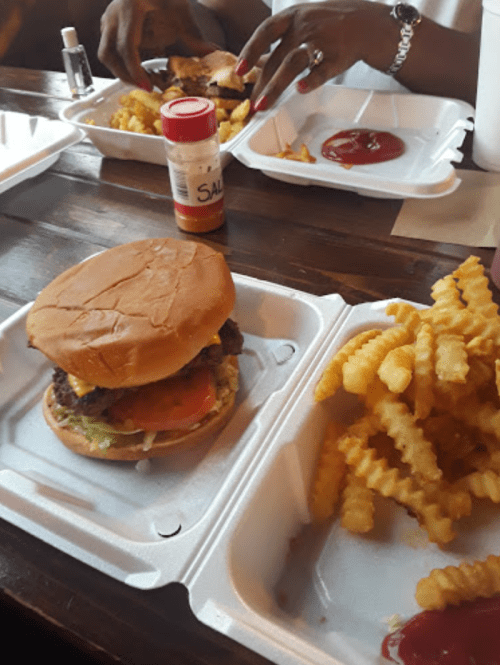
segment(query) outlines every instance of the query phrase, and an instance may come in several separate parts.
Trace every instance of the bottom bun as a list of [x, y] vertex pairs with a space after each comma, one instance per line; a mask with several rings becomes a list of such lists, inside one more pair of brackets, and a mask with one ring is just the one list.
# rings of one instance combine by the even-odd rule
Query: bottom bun
[[145, 450], [144, 441], [144, 431], [132, 434], [115, 434], [116, 440], [107, 449], [103, 450], [87, 439], [84, 434], [67, 426], [60, 425], [54, 412], [56, 404], [52, 384], [46, 389], [43, 400], [43, 414], [48, 425], [65, 446], [79, 455], [107, 460], [137, 461], [150, 458], [161, 457], [173, 452], [178, 446], [189, 447], [204, 442], [209, 436], [217, 433], [226, 425], [232, 414], [236, 393], [232, 391], [226, 398], [222, 406], [216, 413], [207, 415], [201, 425], [195, 429], [188, 431], [167, 432], [167, 431], [158, 432], [151, 446]]

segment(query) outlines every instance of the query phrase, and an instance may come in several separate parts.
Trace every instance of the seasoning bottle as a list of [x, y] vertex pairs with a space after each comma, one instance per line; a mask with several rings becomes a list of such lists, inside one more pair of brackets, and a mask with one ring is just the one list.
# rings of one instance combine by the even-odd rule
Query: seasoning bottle
[[79, 43], [76, 31], [74, 27], [68, 27], [61, 30], [64, 46], [62, 53], [63, 61], [71, 93], [75, 96], [79, 96], [87, 94], [94, 91], [92, 76], [86, 53], [84, 46]]
[[161, 107], [162, 128], [165, 139], [176, 222], [181, 230], [193, 233], [202, 233], [212, 231], [222, 226], [224, 222], [224, 196], [219, 143], [215, 106], [211, 100], [197, 97], [187, 97], [169, 101]]

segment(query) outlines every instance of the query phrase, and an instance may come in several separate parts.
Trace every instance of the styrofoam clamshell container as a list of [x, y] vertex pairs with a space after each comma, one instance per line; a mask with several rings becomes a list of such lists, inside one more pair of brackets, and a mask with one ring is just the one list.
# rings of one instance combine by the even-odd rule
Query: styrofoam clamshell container
[[[81, 100], [73, 102], [60, 112], [61, 120], [68, 122], [85, 131], [88, 137], [102, 154], [108, 157], [126, 160], [134, 160], [166, 166], [167, 162], [165, 144], [162, 136], [148, 135], [115, 129], [109, 126], [111, 116], [120, 106], [120, 98], [134, 89], [133, 85], [128, 85], [119, 80], [114, 80], [105, 88]], [[240, 135], [220, 145], [221, 164], [224, 168], [232, 159], [232, 149]], [[166, 67], [167, 59], [159, 58], [146, 61], [141, 64], [147, 70], [160, 70]], [[240, 134], [246, 133], [254, 122], [252, 119]]]
[[385, 314], [386, 301], [349, 306], [337, 295], [318, 297], [244, 276], [234, 275], [238, 301], [233, 315], [244, 335], [244, 351], [240, 358], [241, 386], [234, 415], [224, 431], [200, 446], [151, 461], [117, 462], [80, 457], [66, 449], [44, 423], [40, 402], [53, 368], [40, 352], [27, 347], [25, 324], [29, 304], [0, 326], [0, 517], [93, 567], [129, 585], [148, 590], [177, 580], [188, 588], [192, 610], [201, 621], [281, 665], [378, 665], [381, 643], [387, 632], [387, 617], [397, 614], [406, 619], [419, 610], [414, 600], [415, 583], [437, 566], [455, 564], [466, 556], [483, 557], [495, 550], [500, 520], [494, 509], [461, 521], [459, 536], [445, 551], [430, 543], [414, 519], [390, 501], [376, 501], [376, 529], [364, 536], [348, 534], [335, 522], [320, 528], [311, 525], [307, 499], [316, 459], [329, 417], [349, 422], [358, 412], [356, 398], [341, 391], [325, 402], [314, 403], [313, 390], [328, 359], [347, 339], [364, 329], [393, 325]]
[[69, 126], [58, 120], [52, 120], [39, 116], [32, 116], [23, 113], [7, 111], [0, 111], [0, 194], [27, 179], [37, 176], [55, 163], [63, 150], [80, 141], [84, 138], [85, 132], [78, 128]]
[[[453, 192], [461, 182], [453, 165], [464, 159], [460, 149], [467, 130], [473, 130], [474, 107], [464, 101], [433, 96], [349, 88], [332, 84], [326, 84], [305, 96], [290, 88], [274, 108], [264, 113], [256, 114], [237, 136], [221, 145], [221, 159], [224, 166], [234, 157], [250, 167], [260, 170], [269, 177], [299, 185], [315, 185], [353, 191], [363, 195], [387, 198], [437, 198]], [[118, 109], [120, 96], [132, 88], [116, 80], [108, 88], [85, 99], [71, 104], [61, 112], [60, 118], [86, 131], [90, 139], [104, 155], [122, 159], [132, 159], [159, 164], [167, 164], [162, 137], [143, 135], [109, 128], [110, 115]], [[346, 168], [321, 156], [322, 143], [338, 131], [355, 127], [389, 131], [400, 137], [405, 143], [405, 152], [399, 158], [382, 163]], [[285, 149], [287, 143], [297, 150], [303, 142], [317, 159], [316, 163], [305, 163], [277, 158], [274, 154]], [[143, 62], [144, 67], [153, 69], [165, 66], [165, 58]]]
[[[452, 162], [459, 162], [464, 158], [459, 149], [463, 142], [467, 130], [473, 129], [474, 108], [465, 102], [453, 99], [413, 94], [348, 88], [331, 84], [327, 84], [305, 95], [290, 91], [277, 107], [264, 114], [249, 133], [238, 142], [233, 152], [234, 156], [248, 166], [258, 169], [273, 178], [300, 185], [317, 185], [349, 190], [370, 196], [401, 198], [431, 198], [443, 196], [455, 190], [460, 183]], [[390, 132], [401, 138], [405, 144], [405, 152], [398, 158], [381, 163], [357, 166], [348, 169], [321, 156], [321, 147], [324, 141], [339, 131], [358, 127]], [[317, 158], [316, 163], [305, 163], [280, 159], [271, 155], [285, 149], [287, 143], [297, 150], [305, 142], [311, 154]]]

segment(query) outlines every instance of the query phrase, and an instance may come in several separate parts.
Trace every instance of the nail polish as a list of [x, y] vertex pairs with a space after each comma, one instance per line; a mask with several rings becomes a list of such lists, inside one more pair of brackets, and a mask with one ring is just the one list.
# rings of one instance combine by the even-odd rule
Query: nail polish
[[297, 89], [299, 93], [306, 93], [309, 89], [309, 88], [305, 80], [302, 79], [297, 82]]
[[249, 67], [248, 63], [246, 59], [241, 59], [237, 64], [235, 68], [235, 73], [240, 76], [242, 76], [249, 72]]
[[267, 96], [261, 96], [256, 102], [254, 107], [255, 111], [263, 111], [267, 108], [268, 102]]

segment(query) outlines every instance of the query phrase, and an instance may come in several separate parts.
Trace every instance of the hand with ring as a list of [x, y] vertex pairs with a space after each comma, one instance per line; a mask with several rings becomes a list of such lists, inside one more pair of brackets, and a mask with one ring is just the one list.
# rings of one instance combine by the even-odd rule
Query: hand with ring
[[[285, 89], [301, 74], [306, 73], [297, 83], [297, 90], [302, 93], [314, 90], [330, 79], [342, 73], [360, 60], [365, 60], [370, 65], [383, 71], [391, 62], [398, 34], [398, 26], [390, 16], [385, 4], [363, 0], [331, 0], [323, 2], [299, 4], [283, 11], [264, 21], [257, 29], [241, 51], [237, 71], [241, 75], [251, 69], [276, 41], [277, 43], [264, 64], [261, 75], [255, 86], [252, 97], [255, 110], [260, 111], [272, 106]], [[389, 45], [387, 49], [382, 48], [385, 42]]]

